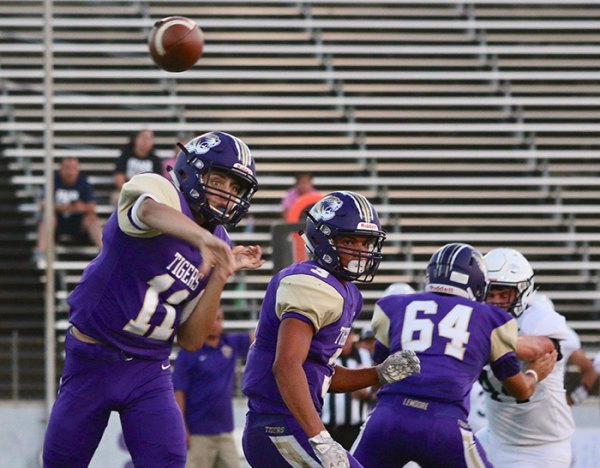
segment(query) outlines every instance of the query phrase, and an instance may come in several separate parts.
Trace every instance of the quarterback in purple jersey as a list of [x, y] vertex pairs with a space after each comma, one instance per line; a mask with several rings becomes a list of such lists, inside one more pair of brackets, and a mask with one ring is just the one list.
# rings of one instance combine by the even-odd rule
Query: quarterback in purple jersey
[[351, 324], [361, 310], [363, 303], [362, 295], [352, 281], [367, 282], [372, 280], [380, 264], [382, 243], [385, 237], [375, 209], [365, 197], [356, 193], [339, 191], [325, 196], [308, 212], [304, 239], [310, 260], [291, 265], [275, 275], [269, 284], [264, 299], [256, 332], [256, 339], [251, 348], [241, 386], [248, 399], [249, 410], [243, 437], [243, 450], [252, 467], [339, 467], [360, 466], [327, 432], [319, 416], [325, 392], [348, 392], [380, 383], [394, 382], [420, 370], [413, 351], [406, 351], [389, 356], [380, 366], [361, 369], [349, 369], [334, 365], [351, 330]]
[[222, 132], [212, 132], [200, 136], [181, 146], [170, 181], [161, 175], [146, 173], [135, 176], [122, 187], [118, 208], [104, 226], [102, 251], [88, 266], [69, 299], [71, 327], [66, 336], [66, 358], [57, 400], [53, 408], [45, 438], [43, 458], [45, 467], [87, 467], [98, 445], [112, 411], [119, 411], [125, 440], [135, 465], [143, 467], [183, 467], [186, 459], [185, 431], [181, 413], [175, 401], [168, 359], [175, 335], [181, 348], [192, 351], [202, 345], [213, 324], [225, 283], [232, 273], [241, 268], [257, 268], [263, 263], [259, 246], [232, 248], [225, 227], [234, 226], [248, 210], [251, 198], [257, 188], [255, 167], [248, 148], [240, 139]]
[[552, 369], [557, 353], [550, 353], [529, 365], [529, 370], [522, 372], [515, 354], [517, 342], [517, 325], [513, 318], [503, 310], [484, 303], [487, 286], [486, 268], [480, 253], [467, 244], [453, 243], [444, 246], [433, 255], [428, 265], [425, 292], [405, 295], [389, 295], [376, 302], [372, 323], [377, 342], [375, 360], [379, 361], [389, 353], [407, 349], [415, 351], [421, 362], [421, 373], [381, 388], [378, 393], [378, 403], [367, 421], [352, 450], [353, 455], [366, 468], [385, 468], [400, 467], [412, 460], [422, 467], [474, 467], [491, 466], [479, 442], [474, 436], [467, 422], [470, 389], [487, 363], [508, 392], [519, 398], [528, 398], [535, 389], [537, 380], [545, 378]]

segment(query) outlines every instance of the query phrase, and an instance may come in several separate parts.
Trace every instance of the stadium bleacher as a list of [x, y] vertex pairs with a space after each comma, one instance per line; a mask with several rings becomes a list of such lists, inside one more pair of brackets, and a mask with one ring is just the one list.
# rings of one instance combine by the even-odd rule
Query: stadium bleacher
[[[483, 250], [502, 245], [518, 248], [531, 259], [541, 289], [550, 296], [591, 353], [600, 349], [599, 279], [600, 171], [600, 72], [596, 64], [600, 52], [599, 7], [568, 2], [460, 2], [311, 0], [302, 2], [217, 0], [206, 4], [183, 0], [142, 0], [118, 1], [54, 0], [54, 109], [55, 157], [78, 156], [96, 188], [101, 218], [111, 214], [112, 164], [129, 135], [143, 126], [154, 130], [159, 154], [168, 158], [178, 137], [214, 129], [228, 130], [243, 138], [253, 149], [261, 184], [250, 219], [233, 232], [234, 241], [260, 243], [271, 261], [271, 226], [281, 219], [280, 200], [296, 172], [311, 170], [319, 190], [351, 189], [367, 195], [376, 204], [389, 234], [381, 274], [365, 288], [366, 305], [361, 321], [368, 321], [374, 301], [391, 281], [406, 281], [419, 288], [424, 264], [435, 248], [448, 241], [466, 241]], [[20, 270], [30, 271], [38, 291], [36, 307], [10, 306], [33, 295], [10, 281], [0, 290], [9, 319], [0, 318], [2, 337], [31, 328], [40, 333], [44, 273], [29, 262], [37, 217], [36, 198], [43, 187], [44, 77], [42, 0], [6, 0], [0, 4], [0, 66], [3, 161], [14, 196], [12, 220], [19, 220]], [[146, 35], [155, 20], [173, 14], [194, 17], [206, 33], [205, 55], [193, 69], [179, 75], [157, 70], [147, 52]], [[254, 324], [272, 262], [257, 271], [237, 275], [223, 294], [228, 328], [245, 328]], [[64, 300], [95, 251], [92, 247], [67, 245], [57, 249], [59, 331], [68, 315]], [[13, 389], [0, 383], [0, 394], [7, 395]], [[42, 394], [42, 381], [28, 394]]]

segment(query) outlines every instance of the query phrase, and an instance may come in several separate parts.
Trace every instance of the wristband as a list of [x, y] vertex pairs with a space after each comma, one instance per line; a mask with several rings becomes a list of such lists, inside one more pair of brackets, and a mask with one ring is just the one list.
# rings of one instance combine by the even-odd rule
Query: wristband
[[529, 369], [525, 371], [526, 376], [527, 375], [532, 375], [534, 379], [535, 384], [537, 384], [539, 380], [538, 375], [536, 371], [532, 369]]

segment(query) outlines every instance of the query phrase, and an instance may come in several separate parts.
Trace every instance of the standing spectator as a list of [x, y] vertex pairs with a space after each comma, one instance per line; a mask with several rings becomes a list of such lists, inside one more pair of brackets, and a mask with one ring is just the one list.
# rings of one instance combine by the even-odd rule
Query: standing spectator
[[[368, 414], [371, 398], [371, 388], [367, 387], [346, 393], [327, 393], [324, 398], [322, 418], [326, 429], [336, 441], [340, 443], [346, 450], [350, 450]], [[352, 330], [345, 343], [336, 364], [351, 369], [366, 368], [372, 366], [371, 356], [368, 349], [358, 347], [359, 332]]]
[[294, 185], [287, 192], [281, 202], [283, 210], [282, 216], [285, 221], [287, 219], [287, 215], [290, 209], [299, 197], [307, 194], [317, 192], [317, 190], [313, 184], [313, 179], [311, 173], [298, 173], [295, 177], [296, 180]]
[[115, 162], [114, 177], [116, 192], [116, 197], [113, 196], [115, 204], [119, 193], [124, 183], [131, 179], [135, 175], [146, 172], [150, 172], [158, 174], [162, 174], [162, 160], [155, 154], [154, 147], [154, 134], [152, 130], [148, 129], [143, 129], [131, 137], [129, 142], [123, 148], [120, 155]]
[[[51, 229], [54, 229], [56, 236], [69, 235], [79, 240], [86, 236], [95, 245], [100, 248], [102, 244], [102, 227], [96, 213], [96, 207], [93, 189], [85, 174], [81, 173], [79, 159], [72, 157], [62, 159], [59, 170], [54, 172], [55, 215], [51, 222]], [[44, 260], [46, 251], [46, 238], [45, 221], [43, 218], [38, 225], [38, 236], [36, 249], [34, 253], [34, 261]], [[43, 201], [41, 209], [43, 214]]]
[[235, 371], [238, 358], [245, 358], [254, 335], [249, 333], [239, 333], [223, 334], [224, 313], [220, 308], [205, 343], [199, 350], [192, 352], [180, 350], [175, 363], [173, 379], [176, 400], [184, 416], [188, 449], [186, 467], [191, 468], [239, 468], [239, 457], [233, 436], [234, 425], [232, 403]]
[[381, 388], [377, 393], [378, 401], [353, 449], [354, 456], [366, 468], [397, 468], [412, 460], [425, 467], [454, 467], [491, 466], [478, 440], [474, 436], [467, 422], [470, 389], [487, 362], [507, 391], [520, 398], [529, 398], [537, 385], [552, 369], [557, 353], [548, 353], [522, 373], [516, 355], [517, 327], [513, 318], [503, 310], [484, 303], [487, 286], [486, 269], [481, 254], [467, 244], [453, 243], [444, 246], [434, 253], [427, 266], [425, 292], [405, 295], [392, 294], [377, 301], [372, 320], [372, 326], [377, 340], [375, 362], [380, 362], [391, 353], [412, 349], [420, 359], [422, 372]]
[[352, 322], [362, 309], [363, 298], [354, 281], [371, 282], [382, 260], [381, 250], [384, 237], [376, 210], [364, 196], [346, 190], [328, 194], [315, 204], [307, 215], [305, 234], [306, 246], [310, 260], [295, 263], [277, 273], [267, 287], [258, 322], [255, 341], [250, 350], [242, 381], [242, 389], [247, 396], [249, 409], [243, 436], [243, 449], [249, 464], [255, 468], [291, 466], [320, 466], [341, 468], [360, 466], [327, 431], [320, 417], [324, 392], [350, 392], [376, 384], [394, 382], [420, 371], [413, 351], [393, 354], [377, 367], [350, 369], [334, 364], [351, 330]]
[[485, 301], [509, 312], [515, 319], [519, 328], [517, 356], [525, 365], [541, 353], [555, 348], [559, 358], [548, 378], [537, 385], [534, 392], [526, 398], [507, 395], [501, 383], [488, 372], [483, 373], [480, 381], [485, 391], [486, 411], [488, 426], [476, 433], [494, 466], [509, 467], [531, 466], [549, 468], [568, 468], [571, 464], [571, 437], [575, 429], [573, 417], [565, 396], [564, 381], [565, 360], [561, 353], [561, 342], [567, 339], [569, 334], [565, 318], [540, 301], [532, 305], [531, 300], [534, 289], [534, 272], [526, 258], [515, 249], [497, 248], [487, 253], [484, 258], [487, 266], [490, 286]]
[[88, 465], [101, 439], [112, 411], [119, 412], [124, 438], [135, 466], [146, 468], [184, 467], [186, 457], [185, 425], [174, 395], [169, 357], [175, 336], [180, 347], [193, 352], [202, 346], [212, 327], [226, 282], [234, 272], [243, 268], [256, 269], [263, 264], [260, 245], [231, 247], [227, 227], [235, 226], [244, 215], [257, 188], [255, 166], [248, 147], [240, 139], [223, 132], [211, 132], [192, 139], [178, 155], [172, 183], [160, 175], [148, 173], [136, 175], [122, 187], [118, 208], [109, 218], [104, 228], [104, 246], [101, 252], [86, 268], [81, 279], [69, 297], [71, 327], [65, 337], [66, 356], [59, 392], [51, 413], [44, 441], [43, 464], [46, 468], [82, 467]]

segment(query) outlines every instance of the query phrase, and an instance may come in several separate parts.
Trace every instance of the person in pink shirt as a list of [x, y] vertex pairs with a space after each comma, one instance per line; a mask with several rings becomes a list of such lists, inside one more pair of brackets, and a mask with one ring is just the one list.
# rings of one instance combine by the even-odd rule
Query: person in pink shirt
[[295, 175], [296, 181], [294, 186], [289, 189], [281, 202], [283, 210], [283, 220], [287, 219], [287, 215], [290, 209], [298, 198], [309, 193], [317, 192], [317, 189], [313, 186], [312, 174], [308, 173], [299, 173]]

